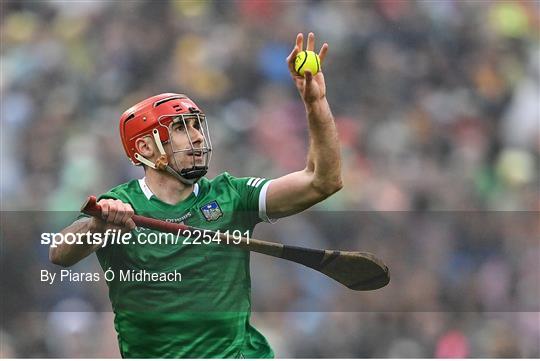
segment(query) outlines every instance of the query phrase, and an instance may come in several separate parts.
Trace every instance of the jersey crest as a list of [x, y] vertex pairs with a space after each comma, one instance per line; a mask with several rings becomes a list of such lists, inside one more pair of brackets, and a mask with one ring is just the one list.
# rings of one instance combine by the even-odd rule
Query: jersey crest
[[214, 221], [220, 218], [223, 214], [221, 209], [218, 203], [214, 200], [200, 208], [204, 216], [207, 221]]

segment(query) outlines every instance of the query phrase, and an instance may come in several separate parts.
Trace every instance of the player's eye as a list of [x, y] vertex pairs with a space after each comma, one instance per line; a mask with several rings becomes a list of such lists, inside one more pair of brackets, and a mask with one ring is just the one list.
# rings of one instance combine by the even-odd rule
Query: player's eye
[[200, 127], [197, 129], [203, 128], [205, 126], [206, 118], [204, 117], [200, 117], [198, 121], [196, 122], [198, 127]]
[[182, 122], [180, 123], [175, 124], [173, 129], [176, 131], [184, 131], [185, 128], [183, 123]]

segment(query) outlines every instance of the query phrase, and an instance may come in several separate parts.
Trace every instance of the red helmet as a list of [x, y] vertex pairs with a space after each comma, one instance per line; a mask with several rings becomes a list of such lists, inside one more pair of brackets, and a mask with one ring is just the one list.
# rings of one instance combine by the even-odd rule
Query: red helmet
[[[124, 112], [121, 117], [119, 123], [121, 140], [127, 155], [135, 165], [145, 164], [153, 168], [165, 170], [174, 175], [186, 183], [192, 183], [205, 174], [208, 168], [211, 146], [208, 127], [205, 121], [205, 115], [197, 105], [185, 95], [173, 93], [163, 93], [146, 99], [138, 103]], [[205, 165], [175, 171], [168, 165], [169, 161], [166, 156], [162, 145], [170, 140], [170, 126], [171, 122], [183, 121], [185, 126], [186, 117], [197, 117], [204, 140], [204, 147], [195, 149], [190, 137], [191, 149], [185, 150], [173, 150], [173, 153], [191, 151], [197, 151], [205, 154]], [[154, 163], [138, 154], [135, 145], [137, 139], [145, 135], [153, 136], [162, 156]]]
[[158, 130], [161, 142], [165, 143], [169, 141], [169, 134], [167, 128], [174, 117], [183, 114], [202, 113], [201, 109], [190, 99], [186, 96], [182, 94], [170, 93], [163, 93], [146, 99], [138, 103], [127, 110], [121, 116], [119, 125], [120, 129], [120, 135], [124, 149], [127, 155], [136, 166], [142, 164], [135, 156], [136, 152], [135, 141], [142, 136], [147, 135], [151, 135], [154, 129]]

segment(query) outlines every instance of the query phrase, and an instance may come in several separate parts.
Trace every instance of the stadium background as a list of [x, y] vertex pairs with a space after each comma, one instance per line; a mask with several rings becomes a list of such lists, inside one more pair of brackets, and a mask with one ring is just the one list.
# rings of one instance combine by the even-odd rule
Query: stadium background
[[[396, 278], [381, 294], [391, 303], [381, 306], [376, 295], [354, 294], [301, 267], [261, 256], [252, 259], [254, 309], [253, 322], [268, 338], [279, 357], [540, 357], [540, 248], [538, 242], [539, 179], [540, 9], [538, 1], [396, 1], [238, 1], [1, 1], [1, 189], [4, 220], [7, 212], [77, 210], [83, 199], [141, 174], [141, 170], [131, 166], [121, 148], [116, 124], [122, 111], [140, 99], [165, 91], [188, 93], [207, 113], [215, 148], [210, 176], [226, 170], [233, 175], [275, 177], [303, 167], [307, 143], [303, 107], [283, 63], [298, 32], [315, 31], [319, 47], [325, 40], [330, 46], [325, 70], [329, 99], [341, 135], [345, 188], [312, 212], [257, 229], [256, 236], [306, 245], [371, 250], [389, 263]], [[85, 294], [85, 285], [42, 290], [30, 287], [47, 261], [46, 247], [4, 235], [2, 239], [2, 292], [0, 357], [118, 357], [114, 331], [104, 284]], [[320, 218], [353, 219], [366, 226], [354, 235], [338, 222], [320, 222]], [[399, 223], [398, 234], [384, 234], [370, 217]], [[29, 312], [35, 299], [47, 299], [47, 311]], [[77, 266], [77, 270], [97, 270], [95, 256]]]

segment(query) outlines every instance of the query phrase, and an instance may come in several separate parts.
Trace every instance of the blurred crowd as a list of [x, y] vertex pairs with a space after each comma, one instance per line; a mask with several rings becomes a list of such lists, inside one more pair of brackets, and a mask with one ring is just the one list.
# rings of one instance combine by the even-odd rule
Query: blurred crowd
[[[330, 51], [323, 66], [329, 100], [338, 126], [343, 156], [344, 189], [309, 213], [257, 228], [256, 235], [314, 247], [359, 249], [374, 252], [391, 266], [394, 279], [386, 289], [369, 294], [351, 293], [298, 266], [260, 256], [252, 258], [254, 324], [266, 335], [279, 357], [540, 357], [540, 255], [538, 213], [540, 209], [540, 2], [531, 0], [460, 0], [272, 1], [263, 0], [109, 1], [0, 1], [1, 178], [2, 234], [2, 296], [10, 300], [1, 304], [0, 357], [118, 357], [111, 313], [106, 311], [107, 293], [104, 283], [94, 290], [98, 294], [25, 286], [17, 281], [37, 282], [39, 269], [47, 265], [47, 248], [11, 237], [15, 231], [30, 232], [6, 212], [76, 211], [87, 195], [101, 193], [122, 182], [143, 176], [142, 170], [130, 164], [119, 142], [118, 118], [125, 109], [148, 96], [164, 92], [186, 93], [207, 113], [214, 147], [209, 177], [226, 171], [236, 176], [275, 177], [304, 168], [308, 141], [304, 109], [284, 63], [298, 32], [315, 31], [317, 47], [328, 41]], [[30, 301], [45, 298], [50, 308], [41, 312], [21, 312]], [[80, 270], [100, 270], [94, 256], [76, 267]]]

